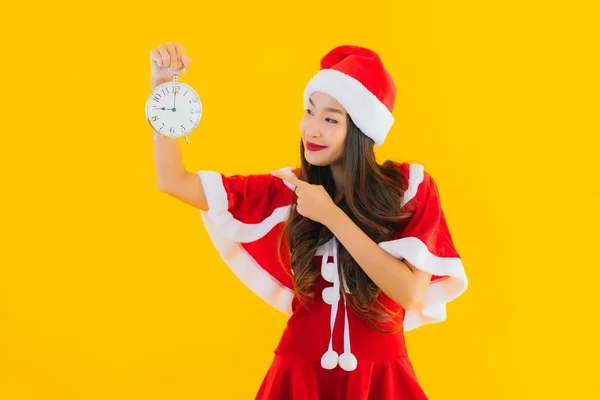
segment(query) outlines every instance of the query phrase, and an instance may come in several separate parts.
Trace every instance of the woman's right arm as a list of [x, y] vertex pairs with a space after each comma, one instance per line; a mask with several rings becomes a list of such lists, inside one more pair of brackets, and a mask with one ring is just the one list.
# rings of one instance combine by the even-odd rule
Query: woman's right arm
[[[154, 150], [158, 190], [166, 193], [185, 203], [208, 212], [208, 204], [200, 178], [197, 174], [187, 171], [183, 163], [179, 140], [165, 137], [154, 132]], [[183, 63], [188, 69], [191, 59], [185, 54], [181, 44], [168, 42], [164, 45], [160, 45], [150, 52], [151, 66], [151, 85], [152, 89], [164, 82], [171, 81], [172, 77], [167, 72], [169, 67], [173, 70], [179, 70]]]
[[155, 135], [154, 146], [155, 159], [158, 189], [162, 192], [166, 193], [185, 203], [193, 206], [208, 212], [208, 204], [199, 175], [186, 170], [183, 164], [179, 141], [175, 139], [167, 138], [161, 135]]

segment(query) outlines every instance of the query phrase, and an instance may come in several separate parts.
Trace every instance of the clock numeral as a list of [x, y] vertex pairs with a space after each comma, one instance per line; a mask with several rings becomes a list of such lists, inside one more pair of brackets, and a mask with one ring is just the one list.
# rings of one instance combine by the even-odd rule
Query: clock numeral
[[186, 127], [182, 124], [181, 126], [182, 132], [183, 133], [187, 132], [186, 131]]
[[169, 93], [168, 91], [168, 87], [164, 88], [162, 90], [163, 95], [165, 95]]
[[175, 128], [173, 127], [170, 128], [170, 133], [173, 134], [175, 133]]
[[157, 115], [153, 116], [152, 116], [151, 120], [153, 121], [151, 122], [156, 122], [159, 118], [159, 116]]
[[198, 102], [198, 99], [193, 99], [189, 101], [189, 104], [193, 104]]
[[175, 86], [173, 89], [173, 91], [175, 94], [179, 93], [180, 86], [179, 88], [179, 86]]
[[186, 90], [186, 91], [183, 96], [186, 96], [189, 91]]
[[195, 121], [191, 119], [189, 120], [191, 123], [195, 123]]
[[153, 96], [153, 100], [157, 102], [159, 102], [161, 97], [161, 95], [157, 93], [154, 95]]
[[161, 127], [160, 126], [159, 131], [161, 131], [165, 126], [164, 122]]

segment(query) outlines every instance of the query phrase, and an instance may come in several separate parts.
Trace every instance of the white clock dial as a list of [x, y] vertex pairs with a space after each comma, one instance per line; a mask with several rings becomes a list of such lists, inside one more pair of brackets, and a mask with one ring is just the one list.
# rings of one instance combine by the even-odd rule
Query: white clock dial
[[186, 84], [181, 82], [166, 82], [156, 87], [148, 99], [146, 105], [146, 115], [150, 124], [155, 131], [166, 136], [175, 137], [180, 137], [189, 134], [192, 130], [196, 128], [202, 115], [202, 105], [198, 95], [193, 88]]

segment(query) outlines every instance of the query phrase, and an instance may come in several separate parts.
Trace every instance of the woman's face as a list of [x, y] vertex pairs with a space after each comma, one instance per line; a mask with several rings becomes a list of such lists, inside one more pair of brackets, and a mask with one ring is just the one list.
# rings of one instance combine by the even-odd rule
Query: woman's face
[[310, 98], [310, 104], [303, 117], [300, 125], [306, 160], [309, 164], [317, 166], [324, 166], [335, 164], [341, 160], [343, 155], [345, 139], [347, 134], [347, 115], [346, 111], [339, 102], [332, 97], [322, 92], [314, 92]]

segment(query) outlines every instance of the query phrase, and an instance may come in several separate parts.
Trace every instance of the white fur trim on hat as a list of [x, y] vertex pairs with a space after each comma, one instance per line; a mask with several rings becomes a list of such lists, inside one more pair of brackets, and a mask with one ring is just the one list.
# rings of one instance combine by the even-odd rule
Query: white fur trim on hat
[[304, 106], [308, 109], [310, 96], [317, 91], [323, 92], [335, 98], [346, 110], [356, 125], [364, 134], [373, 139], [376, 145], [381, 145], [384, 141], [388, 133], [394, 122], [394, 117], [387, 107], [371, 92], [360, 82], [349, 75], [333, 69], [322, 69], [310, 80], [305, 89], [304, 98]]

